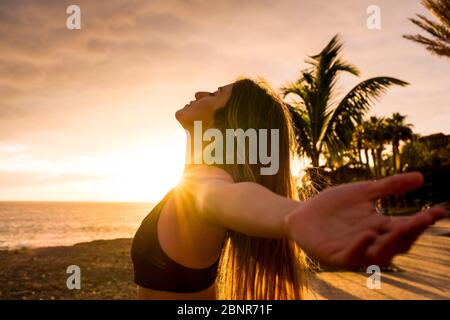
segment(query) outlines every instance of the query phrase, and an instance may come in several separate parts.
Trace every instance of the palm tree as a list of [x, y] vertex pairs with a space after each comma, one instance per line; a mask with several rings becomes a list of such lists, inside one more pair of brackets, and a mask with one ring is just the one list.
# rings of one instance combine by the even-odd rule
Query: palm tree
[[[365, 164], [362, 159], [362, 149], [363, 151], [365, 145], [364, 134], [364, 129], [361, 125], [356, 128], [354, 133], [353, 138], [352, 144], [355, 150], [357, 161], [359, 162], [360, 166], [366, 166], [367, 164], [368, 163]], [[367, 163], [367, 159], [366, 157], [366, 161]]]
[[403, 35], [404, 38], [417, 42], [426, 46], [426, 49], [432, 53], [439, 56], [450, 57], [450, 0], [422, 0], [422, 5], [426, 7], [437, 19], [437, 21], [433, 21], [422, 15], [416, 14], [417, 18], [410, 18], [409, 20], [424, 30], [429, 34], [429, 37], [423, 36], [419, 34], [413, 35]]
[[361, 132], [362, 138], [362, 146], [364, 150], [364, 153], [366, 161], [366, 165], [367, 169], [370, 169], [369, 157], [370, 141], [370, 134], [371, 136], [370, 128], [370, 124], [366, 121], [364, 121], [359, 127], [362, 133]]
[[[372, 135], [373, 135], [371, 126], [368, 120], [364, 120], [366, 121], [361, 122], [355, 130], [353, 138], [353, 144], [357, 147], [360, 161], [366, 168], [366, 169], [370, 170], [370, 157], [369, 153], [372, 149]], [[365, 162], [362, 161], [362, 152], [364, 152]]]
[[400, 141], [405, 141], [412, 138], [413, 133], [411, 129], [412, 125], [404, 123], [406, 116], [398, 113], [393, 113], [391, 117], [386, 119], [387, 133], [392, 142], [393, 166], [393, 170], [396, 174], [400, 168], [400, 158], [399, 147]]
[[385, 144], [390, 141], [389, 139], [390, 137], [388, 133], [385, 119], [381, 117], [371, 116], [368, 121], [363, 124], [365, 128], [365, 138], [368, 144], [374, 166], [374, 174], [377, 179], [382, 177], [382, 168], [383, 162], [382, 156], [384, 149]]
[[[361, 166], [363, 166], [368, 170], [370, 170], [370, 159], [369, 155], [370, 145], [371, 134], [370, 129], [371, 131], [370, 125], [368, 121], [364, 121], [358, 125], [354, 131], [352, 144], [356, 151], [357, 158]], [[362, 154], [364, 154], [365, 159], [363, 162]]]
[[359, 77], [359, 70], [354, 66], [342, 60], [340, 56], [342, 45], [337, 34], [319, 54], [312, 56], [305, 61], [311, 66], [301, 72], [301, 76], [295, 83], [291, 83], [282, 89], [284, 96], [291, 94], [296, 98], [289, 106], [296, 130], [300, 154], [305, 155], [310, 158], [313, 166], [318, 168], [320, 157], [325, 150], [331, 159], [337, 159], [341, 156], [343, 151], [350, 147], [354, 131], [363, 116], [369, 109], [372, 103], [384, 93], [388, 87], [395, 85], [404, 86], [409, 83], [390, 77], [375, 77], [361, 82], [348, 92], [339, 102], [336, 98], [335, 93], [337, 77], [342, 73], [346, 72]]
[[413, 134], [411, 139], [401, 147], [401, 169], [405, 171], [409, 171], [413, 168], [418, 168], [426, 166], [428, 158], [431, 152], [425, 143], [420, 141], [420, 134]]

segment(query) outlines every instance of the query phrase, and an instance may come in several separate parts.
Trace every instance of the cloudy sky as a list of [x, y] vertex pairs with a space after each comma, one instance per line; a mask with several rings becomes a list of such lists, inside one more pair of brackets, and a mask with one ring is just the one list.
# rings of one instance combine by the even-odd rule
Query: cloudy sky
[[[393, 88], [373, 108], [370, 114], [387, 115], [396, 112], [406, 114], [415, 131], [421, 134], [440, 132], [450, 133], [450, 107], [449, 103], [450, 61], [431, 56], [423, 47], [402, 38], [403, 34], [415, 33], [419, 30], [406, 19], [417, 13], [427, 14], [418, 0], [336, 0], [330, 1], [214, 0], [151, 0], [66, 1], [58, 0], [0, 0], [0, 200], [155, 201], [175, 183], [181, 171], [184, 150], [183, 133], [173, 116], [174, 112], [191, 100], [196, 90], [212, 90], [233, 80], [240, 75], [265, 77], [275, 88], [295, 79], [304, 66], [305, 55], [318, 53], [337, 32], [345, 43], [343, 57], [361, 69], [361, 79], [345, 76], [340, 83], [340, 92], [344, 93], [362, 79], [377, 76], [393, 76], [411, 83], [408, 88]], [[66, 25], [66, 7], [75, 3], [81, 7], [81, 30], [67, 30]], [[369, 30], [366, 25], [367, 7], [373, 3], [381, 8], [381, 30]]]

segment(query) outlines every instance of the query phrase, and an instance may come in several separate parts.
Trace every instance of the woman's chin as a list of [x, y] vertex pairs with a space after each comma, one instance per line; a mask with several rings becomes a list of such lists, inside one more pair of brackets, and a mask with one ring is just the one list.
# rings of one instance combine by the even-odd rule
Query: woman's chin
[[175, 112], [175, 117], [176, 119], [184, 129], [185, 125], [185, 117], [183, 116], [184, 110], [182, 109], [179, 110]]
[[181, 122], [182, 118], [183, 109], [180, 109], [175, 112], [175, 117], [178, 122]]

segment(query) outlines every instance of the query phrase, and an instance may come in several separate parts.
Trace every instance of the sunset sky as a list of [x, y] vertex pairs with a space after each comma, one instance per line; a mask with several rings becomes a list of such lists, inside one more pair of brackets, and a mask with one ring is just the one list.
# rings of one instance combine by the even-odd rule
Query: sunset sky
[[[414, 124], [414, 131], [421, 134], [450, 133], [450, 64], [448, 59], [432, 56], [423, 47], [402, 38], [403, 34], [416, 33], [420, 30], [406, 19], [417, 13], [428, 15], [418, 0], [344, 0], [322, 1], [225, 0], [221, 1], [175, 0], [152, 1], [144, 0], [72, 1], [50, 0], [31, 1], [0, 0], [0, 200], [156, 201], [175, 183], [180, 174], [184, 157], [184, 133], [174, 118], [174, 112], [190, 101], [197, 90], [214, 90], [219, 86], [232, 82], [238, 75], [262, 76], [276, 88], [297, 78], [307, 55], [318, 53], [337, 32], [345, 43], [343, 57], [361, 69], [361, 79], [377, 76], [393, 76], [411, 83], [407, 88], [392, 88], [370, 112], [380, 116], [399, 112], [408, 116], [407, 122]], [[67, 30], [66, 25], [66, 7], [75, 3], [81, 7], [81, 30]], [[381, 30], [370, 30], [366, 27], [367, 7], [373, 3], [381, 8]], [[358, 82], [358, 78], [345, 76], [340, 83], [340, 92], [344, 93]]]

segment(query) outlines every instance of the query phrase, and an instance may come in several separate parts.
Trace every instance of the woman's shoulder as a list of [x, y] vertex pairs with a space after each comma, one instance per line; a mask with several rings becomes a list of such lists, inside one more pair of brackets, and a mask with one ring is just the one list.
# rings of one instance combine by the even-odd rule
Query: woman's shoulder
[[229, 182], [234, 182], [232, 176], [225, 170], [215, 166], [207, 165], [196, 165], [191, 167], [187, 167], [183, 172], [182, 181], [197, 180], [195, 181], [208, 180], [223, 180]]
[[184, 170], [182, 177], [174, 189], [174, 197], [180, 199], [190, 199], [187, 202], [194, 204], [199, 202], [195, 200], [201, 199], [201, 196], [208, 190], [214, 189], [215, 186], [221, 186], [234, 183], [233, 179], [229, 173], [222, 169], [217, 167], [206, 165], [198, 165], [189, 167]]

